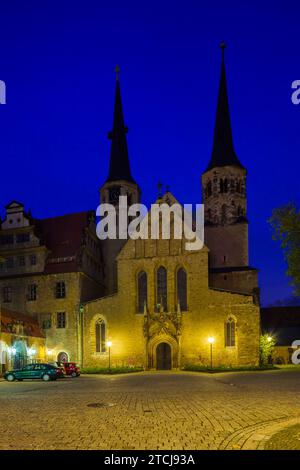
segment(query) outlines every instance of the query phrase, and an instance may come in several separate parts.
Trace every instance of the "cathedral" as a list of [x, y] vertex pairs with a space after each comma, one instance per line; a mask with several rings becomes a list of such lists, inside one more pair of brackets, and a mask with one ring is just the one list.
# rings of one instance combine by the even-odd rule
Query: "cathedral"
[[[202, 176], [202, 200], [205, 210], [204, 246], [201, 250], [187, 251], [184, 239], [158, 239], [98, 240], [96, 233], [95, 211], [90, 211], [46, 219], [35, 219], [19, 201], [12, 201], [6, 208], [6, 218], [1, 222], [0, 237], [0, 284], [2, 305], [18, 325], [31, 317], [35, 323], [36, 339], [26, 336], [23, 329], [12, 327], [0, 340], [2, 368], [6, 368], [14, 363], [16, 355], [23, 363], [29, 360], [63, 360], [76, 361], [83, 367], [135, 366], [147, 369], [176, 369], [191, 365], [216, 366], [257, 365], [259, 361], [260, 314], [257, 270], [249, 266], [246, 182], [247, 171], [235, 153], [231, 127], [223, 47], [222, 60], [212, 153], [206, 169]], [[109, 137], [111, 141], [109, 175], [100, 190], [100, 203], [112, 203], [116, 208], [120, 196], [127, 196], [128, 205], [141, 202], [141, 190], [131, 172], [122, 104], [119, 74], [117, 70], [113, 124]], [[170, 191], [158, 195], [157, 204], [178, 202]], [[31, 358], [27, 353], [30, 344]], [[35, 341], [39, 343], [39, 347], [34, 347]]]

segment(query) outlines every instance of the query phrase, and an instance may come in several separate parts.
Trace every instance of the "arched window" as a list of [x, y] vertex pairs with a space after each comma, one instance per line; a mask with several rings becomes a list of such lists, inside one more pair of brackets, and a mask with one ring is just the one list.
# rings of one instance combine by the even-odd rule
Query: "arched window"
[[138, 277], [137, 281], [138, 285], [137, 287], [138, 291], [138, 311], [139, 313], [143, 313], [145, 304], [147, 305], [147, 276], [146, 272], [142, 271], [138, 272]]
[[103, 319], [98, 319], [95, 326], [96, 344], [96, 352], [98, 353], [102, 353], [106, 352], [106, 325]]
[[157, 271], [157, 291], [156, 300], [157, 308], [159, 311], [161, 304], [166, 312], [167, 310], [167, 271], [165, 267], [161, 266]]
[[236, 322], [234, 318], [230, 317], [229, 317], [225, 324], [225, 346], [228, 347], [234, 347], [236, 344]]
[[180, 268], [177, 272], [177, 295], [179, 304], [182, 311], [186, 311], [187, 309], [187, 274], [184, 268]]

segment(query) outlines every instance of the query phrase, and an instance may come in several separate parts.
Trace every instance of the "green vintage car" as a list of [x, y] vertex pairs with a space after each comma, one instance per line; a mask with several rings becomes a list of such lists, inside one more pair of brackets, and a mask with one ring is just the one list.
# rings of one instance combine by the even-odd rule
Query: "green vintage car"
[[24, 379], [41, 379], [45, 381], [56, 380], [60, 376], [61, 372], [59, 368], [54, 366], [50, 364], [42, 363], [38, 363], [34, 364], [28, 364], [22, 368], [9, 371], [4, 374], [4, 377], [7, 381], [11, 382], [15, 380], [21, 381]]

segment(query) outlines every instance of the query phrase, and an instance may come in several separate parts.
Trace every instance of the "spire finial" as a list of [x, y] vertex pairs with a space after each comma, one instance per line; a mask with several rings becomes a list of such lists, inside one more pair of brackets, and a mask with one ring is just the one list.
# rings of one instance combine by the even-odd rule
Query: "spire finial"
[[116, 77], [117, 82], [119, 79], [120, 69], [119, 65], [116, 65], [115, 69]]
[[220, 44], [220, 46], [222, 53], [222, 60], [224, 63], [225, 52], [226, 44], [223, 40]]

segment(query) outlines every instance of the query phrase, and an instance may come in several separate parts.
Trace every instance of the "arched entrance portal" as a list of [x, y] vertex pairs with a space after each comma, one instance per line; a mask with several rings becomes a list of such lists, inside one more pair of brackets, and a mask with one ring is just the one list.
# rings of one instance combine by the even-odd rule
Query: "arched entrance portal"
[[57, 361], [60, 362], [64, 362], [62, 363], [68, 362], [68, 354], [65, 352], [60, 352], [57, 357]]
[[157, 345], [156, 352], [156, 369], [159, 370], [170, 370], [172, 367], [172, 354], [171, 347], [168, 343], [162, 342]]

